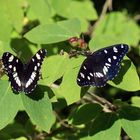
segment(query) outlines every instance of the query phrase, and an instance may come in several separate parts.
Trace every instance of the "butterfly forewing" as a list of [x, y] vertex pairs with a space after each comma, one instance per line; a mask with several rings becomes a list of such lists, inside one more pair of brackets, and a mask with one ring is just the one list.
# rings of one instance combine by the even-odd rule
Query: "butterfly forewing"
[[46, 50], [44, 49], [40, 49], [31, 59], [27, 64], [23, 64], [17, 57], [12, 54], [8, 52], [4, 53], [2, 57], [2, 61], [4, 66], [5, 71], [6, 71], [8, 76], [11, 83], [12, 88], [16, 91], [18, 92], [20, 91], [24, 91], [25, 93], [29, 93], [33, 91], [35, 88], [39, 79], [39, 75], [42, 63], [44, 58], [46, 54]]
[[25, 85], [24, 91], [28, 93], [34, 90], [37, 84], [38, 79], [39, 81], [40, 75], [40, 71], [43, 60], [46, 54], [46, 50], [44, 49], [42, 49], [38, 51], [27, 64], [26, 66], [25, 73], [26, 73], [25, 76], [25, 83], [24, 87]]
[[115, 45], [101, 49], [88, 56], [87, 57], [83, 63], [80, 69], [78, 74], [77, 81], [78, 85], [83, 86], [87, 86], [91, 85], [99, 87], [105, 86], [107, 81], [112, 79], [117, 76], [118, 72], [119, 72], [120, 66], [121, 61], [126, 53], [127, 53], [128, 49], [128, 45], [124, 44], [118, 44], [116, 45]]
[[5, 52], [2, 57], [2, 61], [4, 66], [4, 68], [9, 78], [9, 81], [11, 81], [11, 86], [16, 92], [17, 90], [17, 92], [22, 90], [22, 82], [21, 84], [23, 69], [23, 65], [21, 61], [17, 57], [12, 54], [8, 52]]

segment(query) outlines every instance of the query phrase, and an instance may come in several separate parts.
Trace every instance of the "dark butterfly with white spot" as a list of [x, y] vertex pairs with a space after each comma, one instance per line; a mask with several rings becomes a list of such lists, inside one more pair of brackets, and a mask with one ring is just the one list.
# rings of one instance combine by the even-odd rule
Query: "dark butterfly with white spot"
[[108, 80], [113, 80], [117, 75], [120, 69], [121, 63], [121, 61], [125, 55], [128, 51], [129, 48], [128, 45], [124, 44], [115, 44], [117, 45], [110, 46], [96, 51], [89, 55], [87, 55], [87, 57], [82, 64], [82, 65], [79, 71], [77, 78], [77, 82], [79, 86], [88, 86], [93, 85], [91, 86], [101, 87], [105, 86]]
[[11, 87], [12, 87], [14, 91], [18, 92], [22, 91], [26, 93], [31, 93], [35, 88], [40, 77], [40, 71], [43, 60], [45, 58], [47, 51], [44, 49], [40, 49], [31, 59], [28, 63], [24, 64], [21, 61], [21, 60], [12, 54], [8, 52], [5, 52], [2, 57], [2, 61], [4, 66], [4, 70], [5, 70], [8, 76], [11, 83]]

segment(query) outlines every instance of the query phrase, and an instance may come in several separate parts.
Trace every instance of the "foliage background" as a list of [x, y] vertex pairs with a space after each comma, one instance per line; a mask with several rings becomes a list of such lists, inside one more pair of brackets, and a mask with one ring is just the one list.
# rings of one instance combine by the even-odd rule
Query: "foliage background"
[[[92, 0], [40, 0], [36, 1], [30, 0], [0, 0], [0, 21], [1, 25], [0, 30], [0, 55], [7, 51], [17, 55], [23, 62], [27, 62], [36, 51], [40, 48], [45, 48], [48, 52], [42, 67], [42, 78], [39, 82], [39, 84], [34, 92], [28, 96], [23, 93], [15, 94], [11, 89], [7, 76], [1, 73], [0, 88], [0, 140], [10, 139], [24, 140], [29, 139], [37, 140], [46, 139], [90, 139], [94, 140], [105, 139], [117, 140], [122, 139], [129, 140], [127, 139], [139, 140], [140, 116], [140, 99], [139, 94], [140, 86], [139, 82], [140, 66], [140, 13], [139, 2], [138, 0], [116, 1], [108, 0], [104, 1]], [[76, 83], [77, 74], [81, 64], [85, 57], [80, 56], [69, 59], [68, 54], [72, 48], [68, 41], [69, 38], [74, 37], [80, 37], [81, 33], [83, 33], [84, 38], [87, 43], [90, 50], [93, 51], [114, 44], [125, 43], [131, 46], [128, 55], [124, 59], [122, 63], [122, 68], [116, 79], [108, 82], [108, 85], [102, 88], [89, 87], [85, 88], [80, 88]], [[60, 55], [60, 50], [63, 50], [64, 54]], [[112, 106], [117, 108], [113, 109]]]

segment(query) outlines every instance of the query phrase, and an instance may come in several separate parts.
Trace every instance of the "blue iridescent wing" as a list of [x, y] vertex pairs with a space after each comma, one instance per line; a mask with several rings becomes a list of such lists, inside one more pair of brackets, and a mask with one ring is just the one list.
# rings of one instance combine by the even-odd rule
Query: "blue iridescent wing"
[[115, 44], [117, 45], [110, 46], [99, 50], [95, 52], [88, 56], [87, 57], [82, 64], [82, 65], [79, 71], [77, 78], [77, 82], [79, 86], [88, 86], [93, 85], [91, 86], [101, 87], [105, 86], [108, 80], [113, 80], [117, 75], [120, 69], [121, 60], [122, 60], [124, 56], [128, 51], [129, 48], [128, 45], [124, 44]]

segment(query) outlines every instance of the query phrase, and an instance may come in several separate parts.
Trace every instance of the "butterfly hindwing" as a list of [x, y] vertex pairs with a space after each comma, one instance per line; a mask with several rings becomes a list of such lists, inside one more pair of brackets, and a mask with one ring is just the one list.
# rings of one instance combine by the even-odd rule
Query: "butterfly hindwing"
[[4, 66], [4, 68], [9, 78], [10, 83], [11, 81], [11, 85], [13, 89], [13, 90], [18, 92], [20, 91], [24, 91], [25, 93], [29, 93], [33, 91], [35, 88], [39, 79], [40, 75], [40, 71], [43, 60], [46, 54], [46, 50], [44, 49], [40, 49], [31, 59], [27, 64], [23, 64], [17, 57], [12, 54], [8, 52], [4, 53], [2, 57], [2, 61]]
[[25, 83], [24, 87], [25, 86], [24, 90], [25, 92], [29, 92], [33, 91], [37, 84], [38, 79], [39, 81], [40, 75], [40, 71], [43, 60], [46, 54], [46, 50], [44, 49], [42, 49], [38, 51], [31, 59], [27, 64], [26, 67], [25, 74], [26, 72], [25, 77]]
[[127, 53], [128, 49], [128, 45], [124, 44], [119, 44], [115, 45], [101, 49], [95, 52], [88, 56], [87, 57], [84, 61], [80, 69], [78, 74], [77, 81], [78, 85], [83, 86], [87, 86], [91, 85], [99, 87], [105, 86], [107, 81], [110, 80], [114, 79], [114, 77], [116, 77], [119, 71], [120, 67], [120, 65], [121, 61], [126, 53]]
[[12, 54], [8, 52], [5, 52], [2, 57], [2, 61], [4, 66], [4, 70], [5, 70], [9, 78], [10, 83], [11, 81], [11, 86], [16, 92], [17, 90], [17, 92], [22, 90], [22, 86], [20, 80], [21, 82], [23, 70], [23, 65], [21, 61], [17, 57]]

